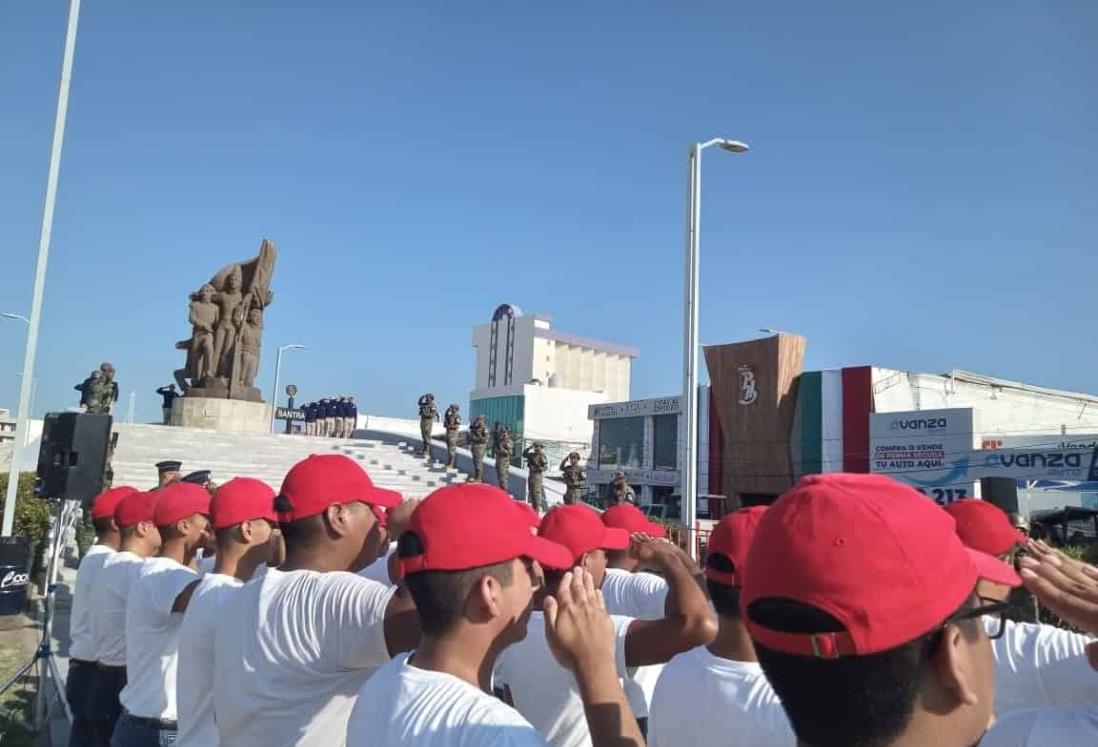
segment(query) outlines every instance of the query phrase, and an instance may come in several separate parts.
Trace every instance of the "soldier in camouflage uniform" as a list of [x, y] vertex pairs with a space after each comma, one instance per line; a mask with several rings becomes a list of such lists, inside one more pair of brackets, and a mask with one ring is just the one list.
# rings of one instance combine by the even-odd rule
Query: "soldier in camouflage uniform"
[[523, 452], [528, 472], [528, 491], [527, 500], [540, 514], [546, 510], [546, 504], [543, 489], [543, 476], [548, 467], [548, 460], [542, 449], [542, 444], [535, 442]]
[[484, 459], [489, 436], [488, 432], [486, 416], [480, 414], [469, 427], [469, 438], [473, 461], [473, 473], [472, 482], [483, 483], [484, 469]]
[[427, 393], [420, 397], [418, 402], [421, 437], [423, 443], [421, 456], [425, 457], [429, 457], [431, 453], [430, 447], [431, 437], [431, 433], [434, 422], [438, 421], [439, 417], [432, 393]]
[[514, 447], [512, 436], [509, 428], [505, 425], [497, 424], [493, 449], [496, 461], [497, 479], [500, 488], [509, 493], [508, 480], [509, 476], [510, 462]]
[[564, 480], [566, 488], [563, 500], [565, 504], [571, 505], [582, 501], [582, 494], [586, 484], [586, 478], [582, 468], [579, 463], [580, 457], [579, 452], [572, 452], [562, 461], [560, 467]]
[[636, 497], [632, 488], [628, 483], [625, 473], [618, 471], [610, 487], [609, 496], [610, 505], [615, 505], [621, 503], [625, 503], [636, 504]]
[[455, 403], [450, 405], [445, 412], [443, 421], [446, 433], [445, 434], [446, 444], [448, 456], [447, 468], [456, 468], [456, 452], [461, 422], [459, 405]]

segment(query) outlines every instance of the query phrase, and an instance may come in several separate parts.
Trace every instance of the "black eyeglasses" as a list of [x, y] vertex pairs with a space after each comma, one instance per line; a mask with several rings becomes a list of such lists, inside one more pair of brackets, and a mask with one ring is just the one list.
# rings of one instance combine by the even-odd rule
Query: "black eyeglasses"
[[1005, 631], [1006, 613], [1010, 606], [1008, 602], [983, 597], [979, 597], [980, 604], [970, 609], [966, 609], [958, 612], [948, 618], [942, 623], [942, 627], [952, 623], [986, 617], [990, 621], [984, 625], [988, 639], [993, 640], [1001, 638]]

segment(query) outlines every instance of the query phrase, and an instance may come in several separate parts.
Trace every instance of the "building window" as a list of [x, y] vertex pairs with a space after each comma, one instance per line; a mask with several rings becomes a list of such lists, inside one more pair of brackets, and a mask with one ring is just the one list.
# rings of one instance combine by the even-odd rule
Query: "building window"
[[677, 414], [654, 415], [653, 469], [672, 471], [678, 468], [677, 462], [678, 448], [677, 440], [678, 418]]
[[654, 516], [668, 520], [681, 520], [681, 511], [679, 497], [676, 493], [677, 489], [669, 486], [652, 486], [652, 502], [649, 512]]
[[642, 468], [644, 432], [644, 417], [633, 417], [623, 418], [604, 419], [599, 423], [598, 466], [603, 469], [616, 469], [625, 467]]

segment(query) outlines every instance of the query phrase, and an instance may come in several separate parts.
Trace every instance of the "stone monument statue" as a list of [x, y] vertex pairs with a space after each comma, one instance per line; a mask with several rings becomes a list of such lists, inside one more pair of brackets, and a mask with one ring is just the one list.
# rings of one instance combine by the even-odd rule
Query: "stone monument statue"
[[175, 378], [185, 396], [263, 402], [259, 389], [254, 386], [261, 348], [264, 310], [274, 300], [270, 285], [278, 249], [273, 242], [264, 239], [256, 258], [230, 264], [222, 269], [190, 296], [188, 320], [192, 327], [192, 334], [189, 339], [176, 343], [176, 348], [187, 352], [185, 367], [175, 371]]

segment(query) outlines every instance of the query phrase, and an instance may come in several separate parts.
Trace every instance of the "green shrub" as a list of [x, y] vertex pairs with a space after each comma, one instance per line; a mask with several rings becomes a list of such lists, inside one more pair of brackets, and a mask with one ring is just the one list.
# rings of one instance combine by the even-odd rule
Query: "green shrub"
[[[34, 492], [35, 473], [30, 471], [20, 472], [18, 485], [14, 524], [14, 535], [27, 538], [33, 543], [43, 543], [49, 534], [51, 511], [48, 502], [36, 496]], [[0, 476], [0, 510], [2, 510], [6, 499], [8, 474], [3, 472]]]

